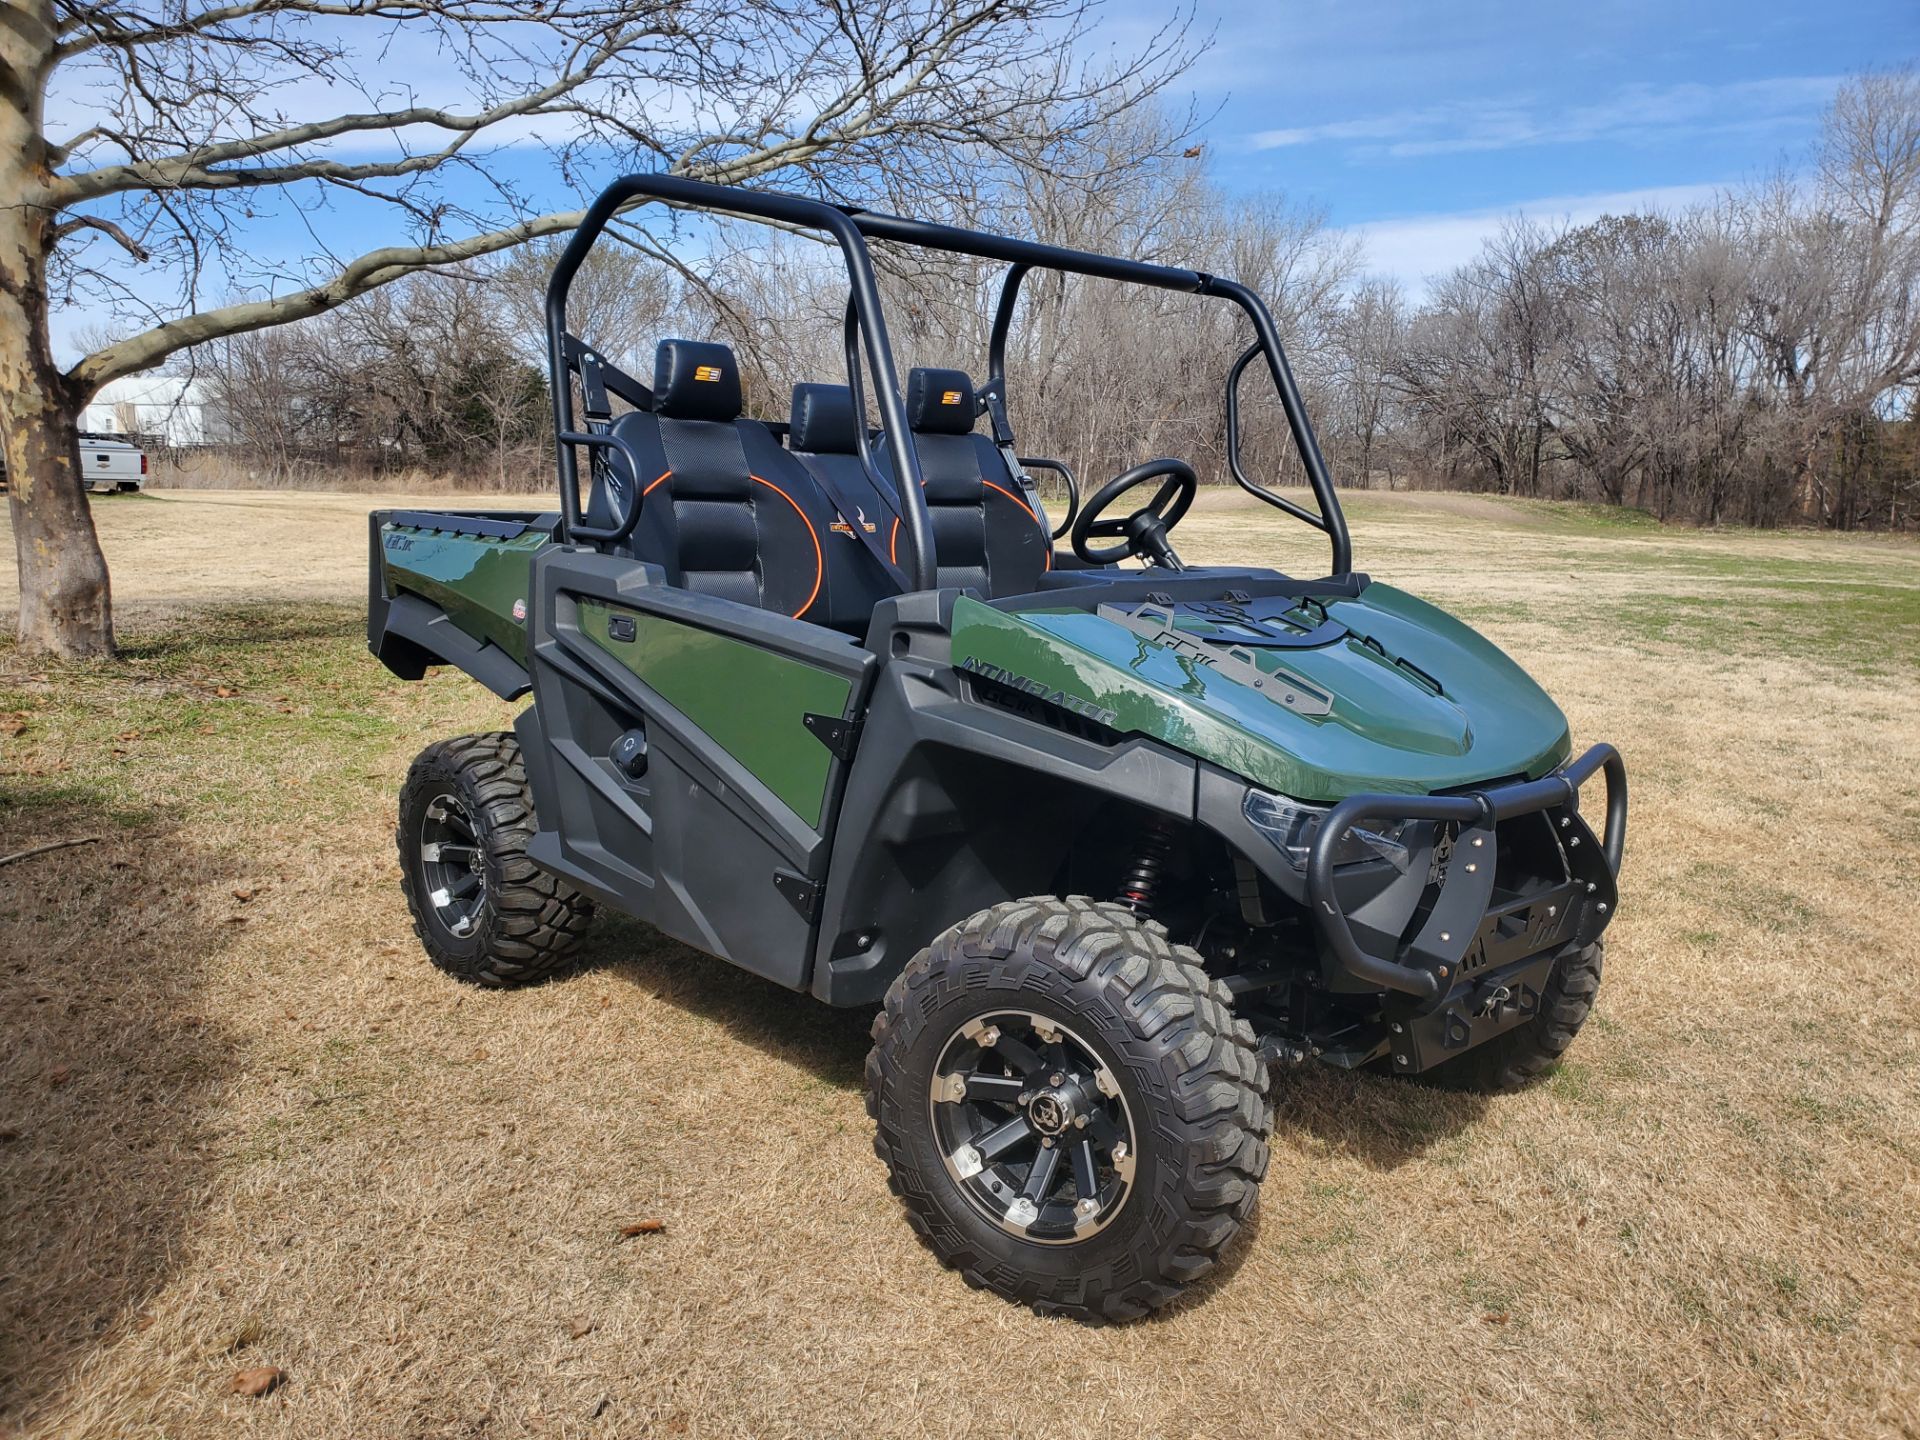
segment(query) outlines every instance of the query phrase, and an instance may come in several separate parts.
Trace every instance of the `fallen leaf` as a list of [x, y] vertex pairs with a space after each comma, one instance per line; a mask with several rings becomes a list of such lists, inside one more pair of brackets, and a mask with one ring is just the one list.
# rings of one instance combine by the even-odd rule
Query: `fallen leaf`
[[151, 1328], [155, 1322], [155, 1318], [152, 1314], [143, 1312], [137, 1315], [134, 1319], [132, 1327], [136, 1332], [143, 1332]]
[[241, 1370], [233, 1375], [230, 1385], [231, 1393], [252, 1398], [263, 1397], [283, 1381], [284, 1375], [280, 1369], [268, 1365]]
[[50, 1072], [48, 1078], [51, 1085], [57, 1087], [64, 1085], [71, 1079], [72, 1073], [71, 1067], [63, 1065], [55, 1068]]
[[1588, 1222], [1589, 1217], [1585, 1215], [1580, 1215], [1576, 1221], [1576, 1228], [1584, 1227]]
[[236, 693], [235, 689], [225, 686], [218, 686], [215, 691], [216, 696], [220, 698], [232, 698]]
[[1511, 1317], [1508, 1311], [1483, 1313], [1482, 1319], [1483, 1323], [1495, 1325], [1506, 1325]]
[[574, 1319], [571, 1323], [570, 1330], [571, 1338], [578, 1340], [584, 1338], [593, 1332], [596, 1327], [596, 1322], [588, 1318], [580, 1317]]
[[476, 1050], [472, 1058], [476, 1062], [484, 1061], [489, 1058], [488, 1053], [484, 1048]]
[[664, 1232], [665, 1225], [663, 1220], [650, 1218], [631, 1223], [622, 1227], [619, 1233], [622, 1238], [630, 1238], [638, 1235]]
[[233, 898], [243, 903], [249, 902], [255, 895], [257, 891], [251, 888], [236, 888], [231, 891]]
[[113, 738], [119, 741], [132, 741], [142, 738], [142, 732], [137, 729], [132, 729], [115, 735]]
[[249, 917], [242, 915], [233, 915], [226, 918], [225, 924], [234, 925], [243, 925], [248, 923]]

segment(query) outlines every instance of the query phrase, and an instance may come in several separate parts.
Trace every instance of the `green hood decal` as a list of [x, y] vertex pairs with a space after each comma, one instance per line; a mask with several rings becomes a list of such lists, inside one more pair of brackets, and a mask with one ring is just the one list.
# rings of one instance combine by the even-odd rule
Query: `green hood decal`
[[[1567, 721], [1552, 700], [1498, 648], [1444, 612], [1390, 586], [1375, 583], [1355, 599], [1326, 599], [1323, 617], [1347, 628], [1345, 636], [1314, 648], [1247, 648], [1222, 662], [1224, 633], [1203, 616], [1179, 615], [1180, 638], [1152, 639], [1154, 627], [1077, 609], [1004, 612], [962, 596], [952, 618], [954, 664], [1006, 680], [1124, 733], [1150, 736], [1274, 791], [1310, 801], [1334, 801], [1364, 791], [1423, 793], [1518, 775], [1537, 777], [1564, 761], [1571, 750]], [[1218, 637], [1210, 648], [1180, 641]]]

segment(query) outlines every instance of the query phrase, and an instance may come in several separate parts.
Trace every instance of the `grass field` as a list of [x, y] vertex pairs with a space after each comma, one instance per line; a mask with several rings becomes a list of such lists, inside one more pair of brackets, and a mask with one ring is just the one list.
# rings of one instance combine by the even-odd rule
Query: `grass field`
[[[1615, 740], [1636, 787], [1627, 866], [1599, 1009], [1568, 1063], [1532, 1092], [1490, 1101], [1316, 1069], [1277, 1075], [1274, 1157], [1255, 1225], [1218, 1279], [1152, 1322], [1100, 1331], [1038, 1318], [966, 1288], [912, 1240], [872, 1155], [858, 1086], [867, 1015], [831, 1013], [618, 920], [600, 922], [580, 973], [522, 994], [474, 993], [436, 975], [412, 941], [392, 858], [392, 799], [411, 756], [434, 737], [505, 726], [513, 712], [455, 673], [405, 686], [367, 657], [361, 632], [367, 497], [173, 493], [96, 502], [121, 604], [123, 663], [50, 667], [0, 647], [0, 854], [63, 838], [93, 842], [0, 868], [0, 1424], [32, 1436], [1002, 1435], [1019, 1436], [1916, 1436], [1920, 1423], [1920, 547], [1883, 540], [1663, 531], [1607, 514], [1452, 497], [1356, 499], [1357, 563], [1457, 611], [1503, 644], [1560, 698], [1579, 740]], [[1184, 554], [1325, 568], [1300, 528], [1217, 498], [1182, 528]], [[230, 1394], [233, 1373], [266, 1364], [287, 1376], [265, 1399]]]

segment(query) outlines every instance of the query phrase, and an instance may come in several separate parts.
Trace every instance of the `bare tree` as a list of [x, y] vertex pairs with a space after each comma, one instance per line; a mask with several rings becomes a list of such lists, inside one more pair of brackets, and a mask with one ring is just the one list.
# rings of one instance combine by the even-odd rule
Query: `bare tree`
[[1396, 283], [1374, 279], [1363, 282], [1337, 311], [1332, 322], [1332, 369], [1327, 386], [1332, 402], [1326, 428], [1329, 447], [1348, 466], [1347, 483], [1368, 487], [1383, 469], [1388, 490], [1394, 488], [1395, 466], [1389, 438], [1393, 430], [1398, 394], [1392, 371], [1406, 348], [1409, 318], [1404, 297]]
[[[599, 352], [630, 372], [643, 365], [652, 342], [659, 337], [678, 298], [672, 271], [632, 245], [604, 243], [594, 248], [574, 276], [568, 300], [569, 322], [580, 335], [591, 336]], [[563, 243], [557, 238], [532, 242], [500, 255], [479, 271], [499, 302], [514, 339], [530, 360], [545, 365], [545, 291]]]
[[[373, 0], [12, 0], [0, 32], [0, 388], [21, 591], [18, 637], [27, 649], [85, 656], [113, 649], [108, 577], [79, 482], [75, 416], [100, 385], [194, 345], [323, 313], [417, 270], [464, 264], [576, 225], [579, 210], [546, 211], [487, 164], [489, 141], [530, 140], [545, 145], [562, 180], [620, 165], [741, 184], [779, 175], [831, 191], [836, 173], [883, 174], [898, 188], [948, 173], [959, 152], [995, 152], [1048, 127], [1094, 130], [1156, 91], [1192, 57], [1178, 18], [1135, 57], [1090, 64], [1078, 59], [1097, 0]], [[250, 219], [275, 203], [299, 211], [337, 204], [399, 241], [342, 257], [321, 246], [282, 273], [250, 257]], [[48, 337], [49, 298], [105, 301], [143, 327], [62, 370]], [[438, 75], [450, 95], [424, 97], [395, 72]], [[167, 304], [148, 302], [156, 272], [178, 288]], [[253, 296], [203, 305], [215, 283]], [[628, 239], [658, 249], [655, 233], [633, 224]], [[364, 101], [360, 108], [323, 109], [334, 93]], [[49, 134], [50, 103], [72, 130]]]
[[1756, 254], [1751, 285], [1751, 333], [1799, 439], [1794, 465], [1800, 508], [1811, 517], [1842, 526], [1858, 523], [1876, 508], [1848, 483], [1863, 434], [1891, 407], [1910, 408], [1920, 375], [1920, 76], [1911, 69], [1867, 74], [1843, 86], [1826, 118], [1817, 163], [1817, 187], [1810, 206], [1784, 181], [1748, 199], [1744, 210]]

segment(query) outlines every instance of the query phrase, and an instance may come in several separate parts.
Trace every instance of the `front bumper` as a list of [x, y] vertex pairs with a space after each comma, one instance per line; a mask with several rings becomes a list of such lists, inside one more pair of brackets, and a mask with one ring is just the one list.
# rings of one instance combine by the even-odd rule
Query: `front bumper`
[[[1617, 907], [1616, 881], [1625, 843], [1627, 788], [1624, 764], [1613, 746], [1600, 743], [1549, 776], [1447, 795], [1357, 794], [1337, 804], [1322, 820], [1307, 856], [1306, 895], [1330, 966], [1346, 974], [1348, 988], [1387, 990], [1403, 998], [1393, 1046], [1398, 1066], [1417, 1071], [1528, 1019], [1556, 955], [1596, 939]], [[1334, 866], [1336, 842], [1352, 825], [1390, 819], [1426, 821], [1437, 841], [1424, 851], [1428, 895], [1405, 936], [1359, 923], [1373, 946], [1362, 945]], [[1607, 793], [1603, 838], [1597, 839], [1578, 811], [1580, 786], [1604, 769]], [[1526, 829], [1531, 853], [1523, 876], [1501, 846]], [[1541, 865], [1541, 853], [1559, 858], [1555, 865]]]

